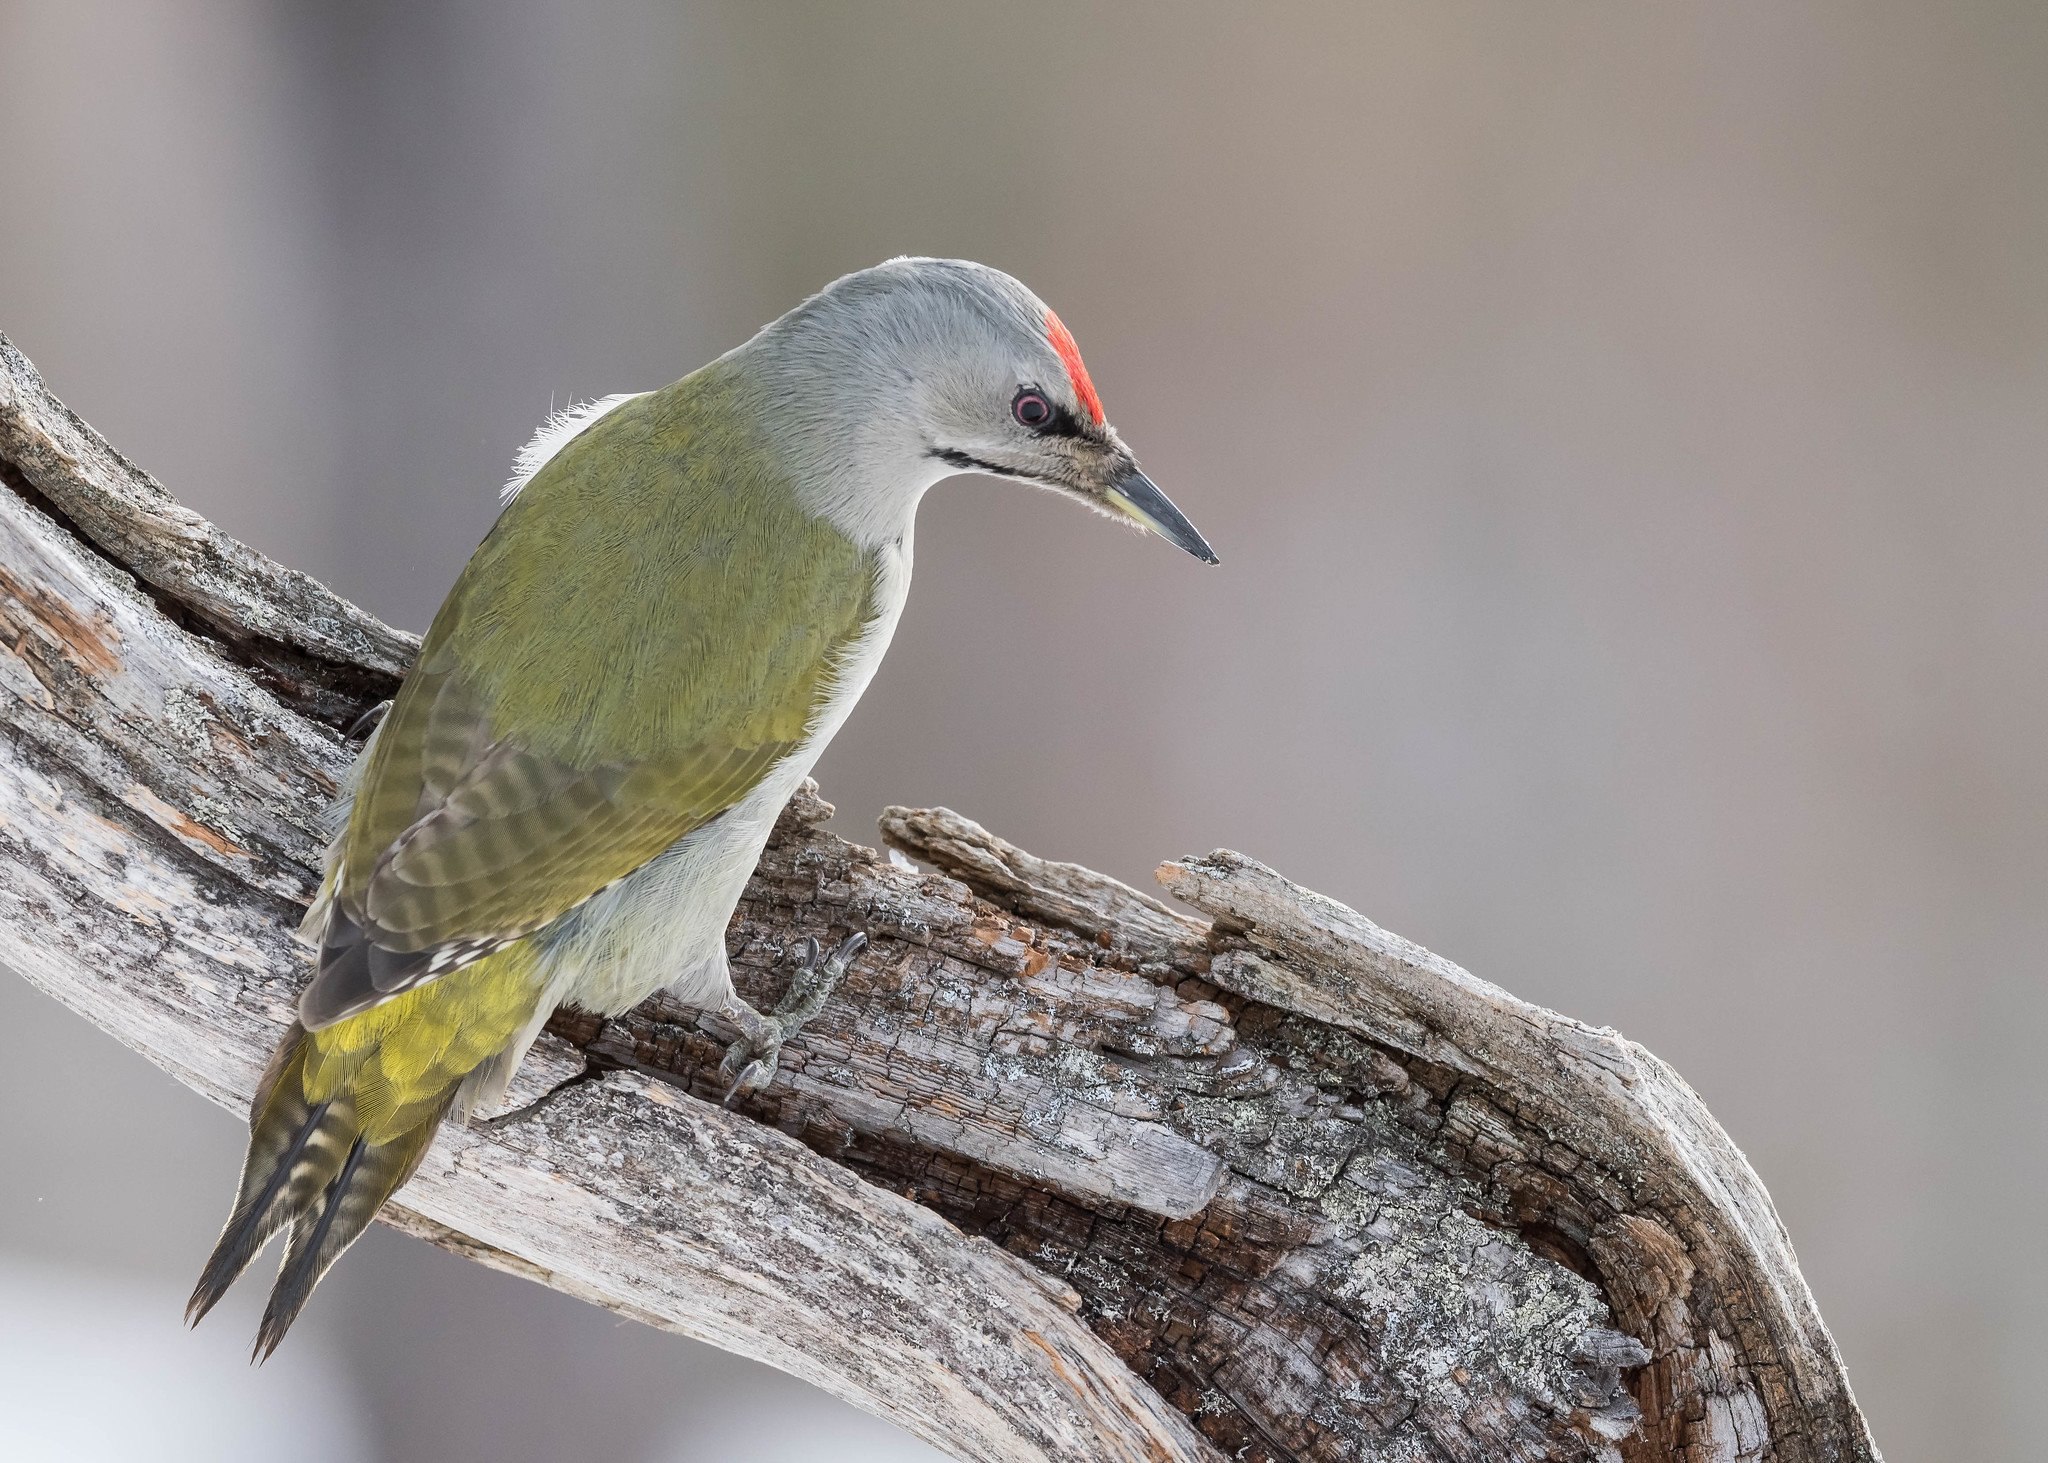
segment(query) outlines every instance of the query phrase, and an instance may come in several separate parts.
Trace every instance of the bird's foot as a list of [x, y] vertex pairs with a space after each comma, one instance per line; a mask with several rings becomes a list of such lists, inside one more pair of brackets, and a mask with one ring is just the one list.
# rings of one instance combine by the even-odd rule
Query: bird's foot
[[806, 936], [801, 960], [787, 992], [771, 1014], [764, 1015], [734, 996], [721, 1013], [740, 1027], [741, 1035], [728, 1048], [719, 1070], [727, 1085], [725, 1104], [765, 1084], [777, 1069], [782, 1043], [821, 1011], [831, 992], [869, 943], [865, 934], [855, 933], [842, 942], [829, 956], [823, 956], [817, 941]]

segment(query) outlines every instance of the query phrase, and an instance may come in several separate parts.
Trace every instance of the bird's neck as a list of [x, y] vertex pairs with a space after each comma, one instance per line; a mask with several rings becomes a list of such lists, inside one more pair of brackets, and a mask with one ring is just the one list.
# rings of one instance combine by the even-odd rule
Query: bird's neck
[[925, 492], [954, 470], [931, 455], [926, 444], [907, 431], [902, 413], [874, 399], [879, 391], [891, 388], [859, 370], [860, 362], [818, 358], [815, 353], [789, 349], [789, 342], [766, 331], [726, 359], [746, 380], [766, 439], [771, 443], [803, 507], [867, 551], [910, 550], [916, 512]]
[[814, 461], [792, 478], [803, 506], [863, 549], [876, 553], [900, 550], [907, 558], [912, 546], [916, 510], [926, 491], [946, 473], [930, 471], [921, 459], [854, 461]]

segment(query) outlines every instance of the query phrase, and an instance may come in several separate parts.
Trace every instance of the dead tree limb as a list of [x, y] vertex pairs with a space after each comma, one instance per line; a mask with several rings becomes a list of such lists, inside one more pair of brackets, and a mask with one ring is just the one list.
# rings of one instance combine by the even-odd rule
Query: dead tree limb
[[[1866, 1460], [1877, 1456], [1767, 1194], [1690, 1088], [1640, 1046], [1524, 1003], [1235, 853], [1168, 863], [1161, 878], [1199, 920], [1086, 869], [1033, 858], [947, 810], [889, 810], [882, 834], [916, 866], [822, 832], [826, 806], [806, 791], [785, 816], [730, 931], [737, 979], [752, 1001], [772, 1000], [798, 940], [865, 929], [875, 946], [743, 1113], [706, 1103], [726, 1030], [662, 997], [613, 1022], [559, 1015], [499, 1119], [445, 1133], [392, 1221], [445, 1247], [794, 1372], [969, 1459]], [[414, 643], [186, 511], [48, 394], [27, 360], [0, 341], [0, 961], [219, 1103], [243, 1106], [306, 970], [287, 934], [316, 879], [320, 811], [355, 749], [344, 729], [402, 675]]]

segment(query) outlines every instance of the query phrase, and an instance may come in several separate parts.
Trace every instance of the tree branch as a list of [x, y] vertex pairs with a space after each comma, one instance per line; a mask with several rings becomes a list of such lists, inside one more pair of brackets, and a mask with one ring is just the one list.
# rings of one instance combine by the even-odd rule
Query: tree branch
[[[565, 1011], [529, 1059], [501, 1116], [447, 1131], [387, 1219], [444, 1247], [794, 1372], [969, 1459], [1860, 1460], [1877, 1456], [1767, 1194], [1683, 1081], [1639, 1046], [1521, 1002], [1235, 853], [1166, 864], [1161, 879], [1205, 921], [1080, 867], [1034, 858], [948, 810], [888, 810], [883, 837], [923, 870], [821, 831], [828, 808], [807, 788], [784, 816], [729, 932], [736, 978], [751, 1001], [773, 1000], [800, 939], [866, 930], [874, 947], [740, 1113], [707, 1103], [726, 1029], [662, 996], [609, 1023]], [[244, 1107], [306, 971], [288, 932], [316, 880], [321, 811], [355, 749], [343, 730], [401, 676], [414, 642], [186, 511], [48, 394], [28, 361], [0, 343], [0, 960], [218, 1103]]]

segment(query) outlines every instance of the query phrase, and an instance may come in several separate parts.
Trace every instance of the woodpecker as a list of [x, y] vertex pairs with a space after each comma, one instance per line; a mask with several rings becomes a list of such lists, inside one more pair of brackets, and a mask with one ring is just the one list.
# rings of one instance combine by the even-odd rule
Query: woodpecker
[[319, 890], [300, 931], [317, 952], [315, 972], [258, 1088], [238, 1196], [187, 1309], [196, 1324], [280, 1229], [289, 1237], [256, 1344], [257, 1360], [272, 1354], [320, 1278], [420, 1164], [441, 1122], [497, 1103], [520, 1060], [557, 1005], [616, 1015], [666, 985], [686, 1004], [722, 1012], [740, 1031], [721, 1069], [736, 1091], [767, 1080], [782, 1046], [864, 947], [857, 933], [827, 956], [810, 943], [788, 999], [765, 1015], [741, 1002], [728, 975], [725, 929], [777, 816], [865, 690], [892, 638], [910, 585], [915, 511], [928, 489], [950, 474], [975, 471], [1051, 490], [1217, 563], [1209, 544], [1149, 479], [1108, 421], [1073, 337], [1058, 316], [1013, 277], [973, 262], [905, 257], [842, 277], [720, 358], [660, 390], [609, 397], [552, 418], [520, 456], [499, 517], [438, 611], [415, 664], [358, 759]]

